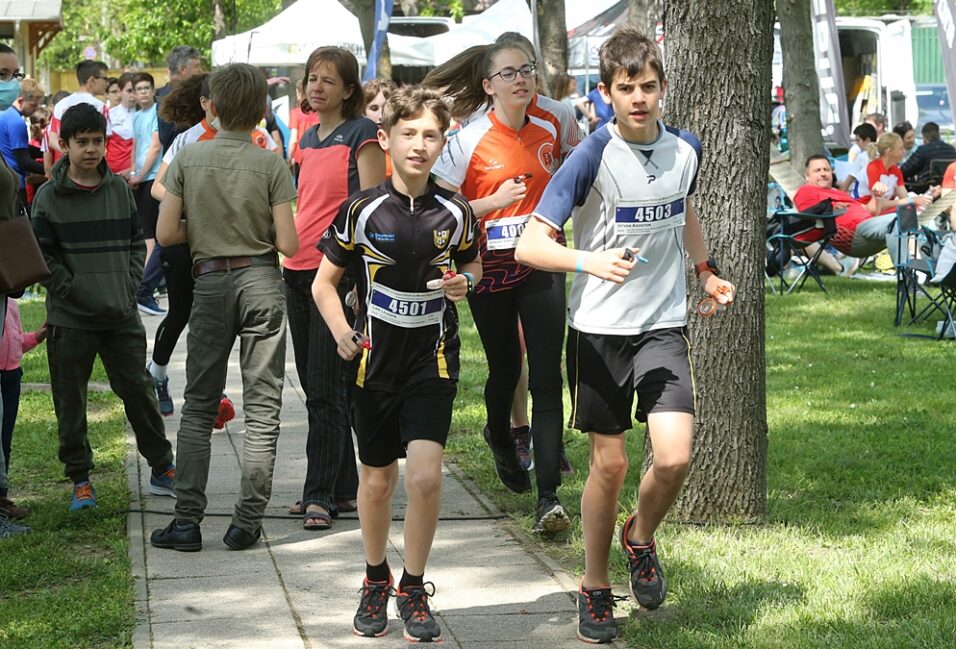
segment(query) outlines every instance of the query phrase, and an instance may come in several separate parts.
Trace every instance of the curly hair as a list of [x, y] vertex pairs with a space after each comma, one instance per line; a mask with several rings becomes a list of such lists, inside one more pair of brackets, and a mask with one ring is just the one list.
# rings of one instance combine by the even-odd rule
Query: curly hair
[[205, 117], [205, 113], [200, 103], [200, 97], [207, 96], [202, 94], [202, 89], [208, 74], [203, 73], [185, 78], [178, 83], [169, 94], [164, 97], [160, 107], [160, 116], [165, 120], [174, 124], [179, 128], [188, 128], [198, 123]]

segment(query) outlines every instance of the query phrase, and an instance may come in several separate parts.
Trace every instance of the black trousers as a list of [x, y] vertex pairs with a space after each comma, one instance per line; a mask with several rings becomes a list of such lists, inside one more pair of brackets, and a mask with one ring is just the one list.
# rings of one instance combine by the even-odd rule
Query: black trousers
[[469, 305], [484, 348], [489, 371], [484, 393], [488, 426], [493, 440], [498, 444], [510, 443], [510, 416], [514, 393], [520, 377], [521, 360], [518, 325], [519, 318], [523, 329], [528, 361], [528, 380], [532, 403], [531, 429], [534, 448], [535, 474], [539, 497], [546, 493], [554, 493], [560, 484], [560, 457], [563, 429], [563, 411], [561, 362], [566, 318], [565, 274], [534, 271], [524, 283], [509, 290], [469, 295]]
[[156, 332], [152, 357], [153, 362], [159, 365], [168, 365], [177, 342], [188, 322], [193, 300], [194, 280], [192, 276], [192, 259], [188, 244], [178, 244], [173, 246], [159, 248], [159, 257], [162, 263], [162, 270], [166, 279], [168, 307], [166, 315]]

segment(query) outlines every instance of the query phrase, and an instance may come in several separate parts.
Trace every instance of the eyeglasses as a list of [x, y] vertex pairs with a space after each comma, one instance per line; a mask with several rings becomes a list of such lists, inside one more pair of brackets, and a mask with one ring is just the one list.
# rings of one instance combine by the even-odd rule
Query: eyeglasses
[[25, 74], [18, 72], [0, 72], [0, 80], [5, 82], [13, 80], [21, 81], [25, 78]]
[[536, 66], [532, 64], [525, 64], [519, 68], [507, 67], [492, 75], [487, 79], [490, 80], [499, 75], [503, 81], [509, 82], [514, 81], [517, 75], [519, 74], [524, 78], [532, 78], [536, 73]]

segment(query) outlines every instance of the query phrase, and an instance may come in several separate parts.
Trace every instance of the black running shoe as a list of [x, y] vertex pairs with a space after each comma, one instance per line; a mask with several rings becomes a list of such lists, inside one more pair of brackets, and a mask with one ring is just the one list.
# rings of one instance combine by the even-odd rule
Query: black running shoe
[[656, 552], [656, 544], [653, 539], [647, 546], [638, 546], [631, 543], [628, 539], [628, 533], [634, 522], [633, 514], [625, 521], [621, 531], [621, 543], [624, 549], [628, 562], [630, 574], [629, 587], [632, 595], [637, 603], [644, 608], [651, 610], [658, 608], [663, 602], [666, 596], [667, 584], [663, 571]]
[[520, 464], [525, 471], [529, 471], [533, 469], [534, 465], [533, 457], [531, 453], [532, 445], [531, 431], [529, 426], [511, 427], [512, 440], [514, 440], [515, 448]]
[[[442, 636], [440, 626], [431, 613], [428, 602], [428, 598], [434, 595], [435, 589], [433, 582], [426, 582], [425, 584], [408, 586], [405, 590], [399, 589], [396, 593], [396, 608], [405, 625], [404, 638], [410, 642], [442, 642]], [[431, 592], [428, 592], [427, 586], [431, 586]]]
[[390, 596], [394, 594], [391, 577], [387, 582], [370, 581], [365, 577], [360, 593], [361, 597], [359, 606], [353, 620], [353, 634], [365, 637], [380, 637], [386, 634], [388, 621], [387, 614], [387, 604]]
[[570, 526], [570, 519], [568, 515], [555, 494], [545, 494], [539, 498], [536, 509], [535, 523], [531, 531], [536, 534], [555, 534], [566, 531]]
[[584, 589], [583, 583], [577, 594], [579, 622], [577, 633], [578, 638], [585, 642], [595, 644], [606, 644], [611, 642], [617, 637], [618, 631], [617, 626], [613, 613], [615, 602], [626, 600], [625, 596], [613, 595], [610, 587], [594, 589]]
[[484, 438], [492, 451], [497, 475], [506, 488], [515, 493], [525, 493], [531, 490], [532, 486], [528, 473], [520, 465], [513, 443], [508, 443], [501, 447], [496, 446], [492, 441], [489, 428], [485, 426], [483, 433]]

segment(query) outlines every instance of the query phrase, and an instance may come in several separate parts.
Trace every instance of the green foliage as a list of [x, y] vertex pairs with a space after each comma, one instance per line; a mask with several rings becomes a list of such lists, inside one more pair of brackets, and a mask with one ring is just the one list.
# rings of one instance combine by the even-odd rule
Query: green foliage
[[904, 14], [931, 14], [933, 10], [933, 0], [835, 0], [836, 15], [847, 16], [855, 15], [860, 16], [876, 16], [889, 13]]
[[[64, 28], [41, 55], [41, 63], [56, 69], [70, 69], [82, 58], [84, 49], [91, 45], [95, 47], [99, 58], [112, 61], [121, 66], [132, 64], [149, 65], [162, 65], [167, 52], [174, 46], [185, 44], [195, 46], [208, 60], [214, 33], [214, 0], [72, 0], [63, 5]], [[234, 22], [230, 12], [235, 7], [236, 32], [246, 31], [275, 16], [280, 10], [280, 0], [235, 0], [234, 2], [220, 1], [227, 29]]]
[[465, 9], [463, 0], [423, 0], [419, 6], [421, 16], [449, 16], [460, 22], [464, 14]]

